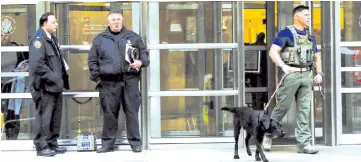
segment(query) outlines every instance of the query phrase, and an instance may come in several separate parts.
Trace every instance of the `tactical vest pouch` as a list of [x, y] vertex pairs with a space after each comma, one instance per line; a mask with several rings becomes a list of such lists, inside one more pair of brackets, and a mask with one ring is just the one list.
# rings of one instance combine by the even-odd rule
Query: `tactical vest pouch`
[[289, 61], [290, 55], [289, 51], [288, 53], [284, 52], [286, 53], [281, 53], [281, 58], [283, 62], [287, 64]]
[[300, 63], [302, 64], [306, 64], [307, 63], [307, 59], [308, 51], [307, 49], [301, 48], [300, 52], [301, 50], [301, 53], [299, 53], [300, 57]]
[[287, 64], [293, 64], [295, 62], [294, 53], [291, 49], [290, 51], [286, 52], [282, 52], [280, 56], [281, 56], [282, 61]]
[[307, 62], [313, 62], [313, 58], [314, 54], [313, 55], [313, 50], [308, 50], [307, 55]]
[[295, 63], [295, 56], [293, 51], [290, 51], [289, 54], [289, 64], [291, 64]]

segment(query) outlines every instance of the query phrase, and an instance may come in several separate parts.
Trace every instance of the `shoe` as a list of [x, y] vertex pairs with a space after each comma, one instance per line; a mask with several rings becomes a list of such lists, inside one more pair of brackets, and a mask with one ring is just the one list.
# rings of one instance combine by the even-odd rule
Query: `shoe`
[[37, 151], [37, 156], [41, 156], [48, 157], [55, 156], [57, 154], [55, 150], [50, 149], [50, 148], [47, 147], [39, 151]]
[[101, 153], [112, 152], [114, 151], [114, 148], [108, 147], [104, 147], [104, 146], [96, 150], [97, 153]]
[[297, 149], [297, 153], [310, 154], [316, 154], [320, 151], [319, 150], [310, 144], [308, 144], [304, 146], [298, 146]]
[[57, 153], [64, 153], [68, 150], [64, 147], [54, 147], [50, 148], [52, 149]]
[[271, 151], [272, 141], [272, 137], [265, 135], [263, 141], [262, 145], [265, 152], [266, 151]]
[[142, 146], [134, 146], [133, 148], [132, 146], [132, 151], [135, 152], [142, 152]]

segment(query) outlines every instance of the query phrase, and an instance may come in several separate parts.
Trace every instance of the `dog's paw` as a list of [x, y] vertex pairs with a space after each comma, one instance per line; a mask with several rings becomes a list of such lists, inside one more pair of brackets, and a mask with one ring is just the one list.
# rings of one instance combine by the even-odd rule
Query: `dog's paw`
[[259, 157], [255, 157], [255, 161], [261, 161], [261, 158], [258, 156]]
[[234, 159], [239, 159], [239, 155], [234, 155]]
[[270, 162], [266, 159], [264, 160], [262, 161], [264, 162]]
[[247, 149], [247, 154], [250, 156], [252, 156], [252, 154], [251, 150]]

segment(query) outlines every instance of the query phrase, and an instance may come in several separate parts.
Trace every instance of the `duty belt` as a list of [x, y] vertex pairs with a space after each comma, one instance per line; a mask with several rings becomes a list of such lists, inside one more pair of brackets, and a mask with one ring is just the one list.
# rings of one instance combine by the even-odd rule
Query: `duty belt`
[[289, 66], [297, 69], [296, 72], [302, 72], [311, 71], [311, 68], [308, 66], [301, 66], [287, 65]]

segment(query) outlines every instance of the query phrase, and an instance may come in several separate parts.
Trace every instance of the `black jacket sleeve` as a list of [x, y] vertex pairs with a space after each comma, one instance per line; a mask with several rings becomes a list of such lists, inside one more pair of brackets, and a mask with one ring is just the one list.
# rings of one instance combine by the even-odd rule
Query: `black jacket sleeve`
[[144, 44], [140, 36], [138, 36], [138, 38], [136, 42], [136, 47], [139, 51], [139, 59], [142, 63], [141, 67], [147, 67], [149, 64], [150, 63], [148, 55], [149, 55], [145, 45]]
[[40, 76], [40, 78], [48, 80], [52, 82], [56, 82], [59, 79], [61, 79], [62, 74], [57, 74], [52, 71], [46, 62], [46, 53], [44, 45], [44, 42], [40, 39], [36, 39], [32, 41], [31, 40], [29, 47], [29, 64], [30, 68], [32, 68], [35, 74], [36, 75]]
[[99, 80], [99, 64], [98, 51], [97, 47], [98, 47], [96, 39], [94, 39], [90, 51], [88, 55], [88, 67], [90, 74], [90, 80], [95, 81], [93, 82], [98, 82]]

